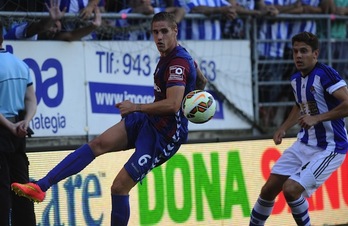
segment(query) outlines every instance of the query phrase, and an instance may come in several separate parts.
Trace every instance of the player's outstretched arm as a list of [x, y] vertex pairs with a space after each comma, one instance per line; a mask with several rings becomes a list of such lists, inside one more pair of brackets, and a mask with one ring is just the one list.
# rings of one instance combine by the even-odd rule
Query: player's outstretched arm
[[167, 88], [166, 95], [166, 99], [165, 99], [158, 101], [152, 103], [140, 104], [133, 103], [127, 100], [116, 104], [115, 106], [119, 109], [122, 116], [124, 116], [130, 113], [135, 112], [143, 112], [148, 114], [159, 115], [168, 115], [176, 113], [181, 107], [181, 103], [184, 96], [185, 87], [183, 86], [173, 86], [169, 88]]

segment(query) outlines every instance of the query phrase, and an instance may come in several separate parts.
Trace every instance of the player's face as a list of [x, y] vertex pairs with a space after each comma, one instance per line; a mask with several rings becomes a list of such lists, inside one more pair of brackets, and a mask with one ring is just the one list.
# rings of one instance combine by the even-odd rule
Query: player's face
[[314, 67], [317, 62], [319, 51], [320, 50], [315, 50], [313, 51], [311, 47], [305, 43], [303, 42], [294, 42], [293, 49], [293, 59], [296, 67], [302, 74], [303, 75], [307, 75]]
[[154, 38], [154, 42], [156, 43], [157, 48], [161, 55], [161, 56], [165, 56], [173, 50], [177, 45], [177, 28], [174, 28], [170, 27], [168, 22], [166, 21], [159, 21], [157, 22], [153, 22], [152, 27], [152, 33]]

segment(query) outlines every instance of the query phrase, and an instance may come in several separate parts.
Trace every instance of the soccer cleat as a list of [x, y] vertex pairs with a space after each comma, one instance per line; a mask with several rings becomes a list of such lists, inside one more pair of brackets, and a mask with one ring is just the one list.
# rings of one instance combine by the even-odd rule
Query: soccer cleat
[[45, 197], [45, 194], [37, 184], [33, 183], [29, 182], [31, 183], [22, 184], [18, 183], [12, 183], [11, 186], [12, 190], [19, 196], [25, 197], [29, 199], [34, 202], [36, 202], [38, 203], [43, 201]]

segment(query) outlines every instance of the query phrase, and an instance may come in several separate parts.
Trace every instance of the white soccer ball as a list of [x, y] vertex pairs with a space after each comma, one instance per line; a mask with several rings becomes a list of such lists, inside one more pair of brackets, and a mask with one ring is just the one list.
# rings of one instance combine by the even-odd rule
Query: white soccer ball
[[184, 98], [182, 102], [182, 110], [186, 118], [191, 122], [201, 124], [199, 123], [204, 123], [210, 120], [214, 115], [216, 111], [216, 102], [212, 95], [208, 92], [203, 90], [195, 90], [190, 92], [189, 92]]

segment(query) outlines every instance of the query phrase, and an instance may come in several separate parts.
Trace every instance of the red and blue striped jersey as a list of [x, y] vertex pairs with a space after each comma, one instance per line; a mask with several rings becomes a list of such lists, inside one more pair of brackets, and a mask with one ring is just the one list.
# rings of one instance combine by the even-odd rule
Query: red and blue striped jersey
[[[177, 46], [170, 54], [164, 57], [161, 57], [157, 65], [154, 75], [154, 90], [155, 102], [166, 98], [166, 89], [173, 86], [185, 86], [185, 95], [191, 91], [194, 90], [196, 82], [196, 69], [194, 63], [194, 61], [187, 51], [182, 46]], [[188, 120], [184, 116], [181, 109], [173, 115], [162, 116], [164, 115], [148, 115], [149, 119], [159, 132], [174, 142], [180, 139], [185, 141], [187, 140], [188, 126]]]

